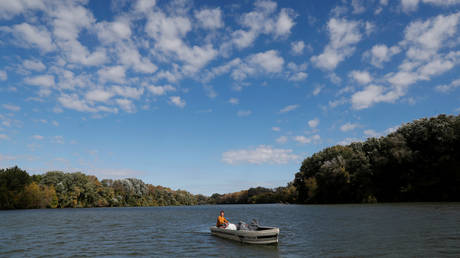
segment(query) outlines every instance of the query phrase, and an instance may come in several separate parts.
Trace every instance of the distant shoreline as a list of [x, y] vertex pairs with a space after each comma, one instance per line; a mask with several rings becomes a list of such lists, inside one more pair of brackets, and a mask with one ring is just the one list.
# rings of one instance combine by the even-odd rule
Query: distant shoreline
[[267, 203], [245, 204], [207, 204], [185, 205], [179, 205], [157, 206], [117, 206], [95, 207], [76, 207], [54, 208], [26, 208], [4, 209], [0, 209], [0, 211], [30, 210], [61, 210], [84, 209], [94, 209], [117, 208], [152, 208], [175, 207], [184, 207], [207, 206], [228, 206], [247, 205], [251, 206], [268, 205], [285, 205], [316, 206], [339, 206], [344, 205], [349, 206], [354, 205], [358, 206], [367, 205], [376, 205], [380, 206], [389, 205], [399, 205], [412, 204], [427, 205], [434, 204], [432, 205], [445, 204], [460, 204], [460, 201], [441, 201], [413, 202], [407, 201], [409, 202], [393, 202], [371, 203], [342, 203], [316, 204], [286, 203]]

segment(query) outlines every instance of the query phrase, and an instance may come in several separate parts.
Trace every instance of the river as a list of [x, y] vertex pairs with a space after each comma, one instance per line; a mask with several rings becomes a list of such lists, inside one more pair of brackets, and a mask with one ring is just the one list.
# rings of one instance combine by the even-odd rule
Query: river
[[[0, 257], [42, 256], [88, 256], [137, 256], [160, 257], [168, 256], [221, 257], [321, 257], [367, 256], [438, 257], [460, 257], [460, 203], [405, 203], [403, 204], [335, 205], [219, 205], [166, 207], [117, 208], [63, 209], [23, 210], [0, 211]], [[241, 220], [249, 223], [254, 218], [258, 218], [261, 225], [280, 227], [279, 245], [275, 246], [258, 246], [246, 245], [212, 236], [209, 231], [209, 226], [213, 225], [221, 208], [225, 211], [226, 216], [232, 223], [237, 223]]]

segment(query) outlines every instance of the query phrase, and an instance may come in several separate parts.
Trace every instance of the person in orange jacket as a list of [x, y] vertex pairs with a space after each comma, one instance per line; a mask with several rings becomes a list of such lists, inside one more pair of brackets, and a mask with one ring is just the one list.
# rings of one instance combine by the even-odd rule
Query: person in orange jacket
[[222, 209], [220, 212], [220, 216], [218, 216], [216, 226], [221, 228], [225, 228], [227, 227], [229, 222], [228, 222], [227, 218], [226, 220], [224, 216], [224, 212]]

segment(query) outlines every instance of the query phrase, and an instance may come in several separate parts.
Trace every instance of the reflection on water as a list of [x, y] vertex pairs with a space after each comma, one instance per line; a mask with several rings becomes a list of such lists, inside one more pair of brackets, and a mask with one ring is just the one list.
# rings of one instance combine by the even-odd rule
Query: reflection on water
[[[219, 256], [262, 256], [266, 257], [313, 256], [456, 256], [460, 256], [460, 204], [456, 203], [430, 204], [406, 204], [346, 205], [243, 205], [176, 207], [76, 209], [32, 210], [0, 211], [0, 256], [102, 256]], [[223, 208], [228, 219], [234, 223], [241, 221], [249, 222], [256, 217], [262, 225], [280, 227], [280, 245], [262, 246], [246, 245], [212, 236], [209, 231], [209, 227], [214, 224], [218, 213]]]

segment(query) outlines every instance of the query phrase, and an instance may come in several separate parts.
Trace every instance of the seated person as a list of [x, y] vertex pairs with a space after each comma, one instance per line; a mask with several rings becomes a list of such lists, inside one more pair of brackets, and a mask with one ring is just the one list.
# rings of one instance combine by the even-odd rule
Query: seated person
[[222, 211], [224, 210], [220, 211], [220, 216], [218, 216], [217, 220], [216, 227], [225, 228], [227, 227], [229, 222], [227, 221], [229, 220], [225, 219], [224, 215], [224, 211]]

